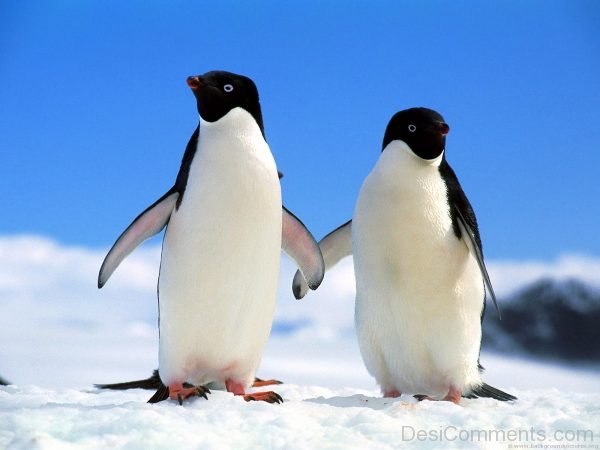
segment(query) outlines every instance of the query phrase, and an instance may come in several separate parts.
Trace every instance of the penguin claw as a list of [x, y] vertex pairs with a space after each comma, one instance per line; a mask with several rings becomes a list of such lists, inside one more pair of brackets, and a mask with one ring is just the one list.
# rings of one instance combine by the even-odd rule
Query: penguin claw
[[[462, 396], [462, 392], [453, 386], [451, 386], [448, 393], [441, 401], [448, 401], [458, 405]], [[412, 396], [420, 402], [425, 400], [432, 401], [439, 401], [430, 396], [421, 394], [417, 394]]]
[[196, 388], [197, 392], [197, 396], [205, 398], [207, 401], [208, 399], [207, 393], [208, 394], [212, 393], [211, 392], [209, 389], [203, 386], [200, 386]]
[[188, 398], [195, 396], [204, 398], [208, 400], [207, 394], [211, 393], [209, 389], [203, 386], [194, 386], [188, 383], [184, 383], [182, 384], [176, 384], [169, 387], [169, 397], [173, 400], [177, 400], [180, 405], [183, 405], [183, 401]]
[[247, 394], [243, 396], [244, 400], [248, 402], [251, 401], [263, 401], [271, 404], [276, 403], [278, 404], [283, 403], [283, 398], [278, 394], [272, 391], [265, 392], [259, 392], [251, 394]]

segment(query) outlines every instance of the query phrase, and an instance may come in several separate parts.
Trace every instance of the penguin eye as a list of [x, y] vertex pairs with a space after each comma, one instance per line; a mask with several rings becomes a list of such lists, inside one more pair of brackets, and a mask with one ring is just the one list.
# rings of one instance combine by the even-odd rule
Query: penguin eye
[[233, 85], [229, 84], [225, 84], [223, 87], [223, 90], [227, 93], [232, 92], [234, 88]]
[[409, 124], [408, 127], [408, 131], [412, 133], [416, 131], [416, 126], [413, 124]]

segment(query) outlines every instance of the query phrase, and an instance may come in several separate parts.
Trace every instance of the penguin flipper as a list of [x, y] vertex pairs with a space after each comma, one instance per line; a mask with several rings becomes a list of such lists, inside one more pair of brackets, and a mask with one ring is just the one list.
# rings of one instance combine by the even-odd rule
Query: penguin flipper
[[[337, 264], [343, 258], [352, 254], [352, 240], [351, 225], [352, 221], [350, 220], [328, 234], [319, 242], [319, 246], [323, 255], [325, 267], [325, 271], [329, 270]], [[297, 299], [303, 298], [308, 291], [308, 287], [301, 274], [298, 270], [293, 279], [292, 287], [294, 294]]]
[[146, 379], [127, 382], [118, 383], [110, 384], [95, 384], [94, 386], [100, 389], [119, 390], [125, 390], [138, 388], [141, 389], [159, 389], [162, 385], [158, 371], [159, 370], [154, 370], [152, 376]]
[[467, 246], [476, 259], [483, 277], [485, 286], [488, 293], [492, 299], [499, 318], [501, 318], [500, 312], [493, 287], [483, 259], [483, 255], [480, 247], [477, 243], [475, 235], [473, 231], [465, 219], [463, 214], [459, 208], [455, 205], [455, 209], [457, 213], [457, 221], [463, 238]]
[[310, 232], [300, 220], [283, 206], [282, 229], [282, 250], [295, 261], [304, 279], [309, 287], [314, 290], [318, 288], [321, 283], [324, 276], [325, 268], [322, 254], [318, 244]]
[[140, 244], [145, 240], [161, 231], [167, 223], [180, 195], [179, 192], [174, 187], [139, 215], [119, 237], [110, 250], [104, 260], [99, 273], [98, 280], [98, 288], [102, 288], [119, 264]]
[[469, 393], [463, 395], [463, 397], [471, 399], [476, 398], [493, 398], [500, 401], [513, 401], [517, 400], [517, 397], [502, 391], [487, 384], [483, 382], [483, 384], [477, 387], [472, 389]]

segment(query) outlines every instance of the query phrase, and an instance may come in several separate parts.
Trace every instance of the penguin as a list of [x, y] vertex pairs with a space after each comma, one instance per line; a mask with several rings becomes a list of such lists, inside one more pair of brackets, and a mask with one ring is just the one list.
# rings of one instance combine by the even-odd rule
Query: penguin
[[[150, 377], [143, 379], [116, 383], [94, 384], [97, 389], [117, 390], [141, 389], [154, 390], [164, 390], [166, 388], [161, 381], [158, 369], [155, 369]], [[272, 385], [283, 384], [282, 381], [271, 379], [266, 380], [255, 377], [252, 387], [262, 387]], [[214, 383], [210, 384], [210, 389], [224, 389], [224, 386]], [[284, 176], [282, 172], [278, 170], [278, 178], [281, 180]], [[0, 376], [0, 384], [2, 380]]]
[[[402, 393], [413, 394], [419, 399], [445, 400], [458, 404], [461, 398], [489, 397], [504, 401], [517, 400], [513, 396], [484, 383], [481, 376], [483, 369], [479, 362], [486, 291], [499, 313], [494, 292], [483, 258], [481, 239], [474, 211], [446, 157], [446, 137], [450, 128], [438, 112], [425, 108], [412, 108], [395, 113], [385, 129], [381, 156], [361, 187], [352, 219], [323, 238], [320, 244], [327, 271], [345, 256], [353, 255], [356, 281], [355, 326], [362, 358], [370, 374], [375, 378], [385, 397], [399, 397]], [[302, 298], [309, 289], [297, 272], [293, 282], [293, 291], [296, 298]]]
[[282, 205], [278, 171], [265, 135], [257, 87], [249, 77], [223, 71], [211, 71], [199, 76], [189, 76], [186, 80], [196, 99], [200, 122], [188, 142], [174, 186], [137, 217], [121, 235], [107, 254], [99, 272], [98, 287], [102, 288], [122, 260], [144, 240], [166, 228], [163, 239], [158, 285], [159, 323], [159, 371], [161, 386], [148, 402], [153, 403], [169, 398], [180, 402], [192, 396], [206, 396], [210, 391], [204, 385], [215, 382], [248, 401], [257, 400], [273, 403], [283, 401], [279, 395], [271, 391], [245, 394], [251, 385], [273, 323], [281, 248], [295, 261], [311, 289], [316, 289], [324, 277], [324, 263], [318, 244], [302, 222]]

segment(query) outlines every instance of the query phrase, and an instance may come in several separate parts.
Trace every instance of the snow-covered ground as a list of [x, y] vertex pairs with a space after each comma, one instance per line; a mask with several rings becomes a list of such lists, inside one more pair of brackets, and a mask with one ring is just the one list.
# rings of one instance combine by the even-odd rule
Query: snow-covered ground
[[[569, 394], [553, 389], [529, 391], [515, 391], [520, 401], [510, 404], [487, 399], [464, 400], [461, 406], [445, 402], [416, 402], [413, 398], [382, 399], [372, 390], [341, 388], [333, 389], [303, 385], [281, 385], [276, 390], [286, 399], [284, 404], [248, 403], [224, 391], [213, 391], [208, 400], [195, 399], [181, 406], [173, 402], [150, 405], [146, 403], [147, 393], [140, 390], [122, 392], [69, 389], [54, 390], [32, 386], [3, 388], [0, 392], [0, 447], [12, 449], [96, 449], [119, 448], [144, 449], [336, 449], [465, 448], [504, 449], [527, 445], [531, 448], [599, 448], [599, 395]], [[540, 444], [556, 446], [566, 444], [586, 446], [582, 447], [533, 447]]]
[[[283, 261], [276, 321], [257, 376], [282, 380], [286, 383], [275, 388], [286, 400], [282, 405], [248, 403], [227, 393], [214, 391], [209, 400], [195, 399], [181, 407], [172, 401], [153, 405], [145, 404], [151, 393], [139, 390], [120, 392], [98, 391], [91, 385], [148, 377], [156, 366], [157, 346], [155, 285], [160, 251], [154, 244], [136, 251], [120, 268], [102, 291], [95, 289], [95, 277], [105, 251], [62, 246], [50, 240], [34, 237], [0, 238], [0, 375], [16, 384], [0, 388], [0, 449], [141, 448], [195, 448], [204, 449], [307, 448], [381, 449], [390, 448], [517, 448], [518, 444], [534, 448], [600, 448], [600, 372], [598, 368], [565, 367], [523, 359], [482, 353], [486, 382], [520, 397], [516, 403], [503, 403], [487, 399], [463, 400], [461, 407], [443, 402], [417, 402], [409, 396], [397, 400], [381, 399], [374, 382], [362, 365], [352, 327], [354, 286], [351, 261], [345, 261], [328, 276], [320, 290], [299, 302], [292, 299], [290, 284], [293, 268], [288, 260]], [[600, 267], [596, 259], [571, 256], [550, 263], [530, 262], [526, 263], [490, 262], [490, 269], [497, 290], [505, 295], [540, 276], [573, 277], [598, 285], [589, 267]]]

